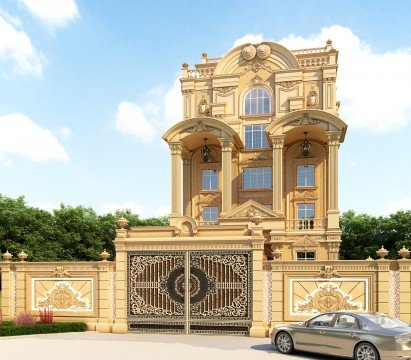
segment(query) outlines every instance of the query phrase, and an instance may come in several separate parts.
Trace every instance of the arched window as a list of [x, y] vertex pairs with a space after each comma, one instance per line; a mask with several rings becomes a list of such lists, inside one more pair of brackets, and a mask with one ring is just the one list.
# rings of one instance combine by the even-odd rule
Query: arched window
[[268, 92], [263, 88], [252, 88], [246, 95], [244, 101], [244, 113], [247, 115], [262, 114], [266, 114], [270, 112], [270, 97]]

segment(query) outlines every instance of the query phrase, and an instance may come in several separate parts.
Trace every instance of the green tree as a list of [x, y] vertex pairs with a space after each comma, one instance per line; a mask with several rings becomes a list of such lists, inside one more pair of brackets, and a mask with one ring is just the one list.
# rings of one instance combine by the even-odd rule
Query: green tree
[[357, 260], [364, 259], [370, 256], [376, 258], [376, 252], [382, 245], [390, 252], [389, 257], [393, 259], [397, 258], [397, 251], [404, 245], [411, 250], [411, 211], [399, 211], [388, 216], [384, 216], [376, 217], [365, 214], [356, 214], [354, 211], [350, 210], [341, 214], [340, 223], [342, 231], [342, 241], [340, 251], [340, 258], [348, 260]]

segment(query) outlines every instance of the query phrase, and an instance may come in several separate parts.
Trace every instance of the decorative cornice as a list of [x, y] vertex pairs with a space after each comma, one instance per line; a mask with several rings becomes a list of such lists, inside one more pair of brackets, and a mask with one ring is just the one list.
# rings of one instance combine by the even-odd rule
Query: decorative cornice
[[50, 277], [61, 278], [70, 278], [71, 276], [67, 270], [63, 270], [65, 269], [62, 267], [56, 267], [56, 269], [54, 271], [52, 276]]
[[249, 83], [249, 87], [259, 86], [265, 83], [265, 82], [259, 75], [255, 75], [251, 80]]
[[185, 131], [189, 133], [200, 132], [210, 132], [214, 130], [215, 128], [211, 126], [205, 125], [200, 119], [195, 125], [191, 127], [186, 129]]
[[322, 270], [320, 271], [315, 275], [313, 276], [316, 278], [323, 278], [327, 279], [334, 278], [339, 278], [342, 276], [337, 272], [338, 271], [333, 269], [333, 266], [324, 266]]
[[320, 123], [320, 120], [313, 118], [307, 113], [304, 113], [300, 118], [287, 123], [293, 126], [308, 125], [315, 125]]
[[219, 96], [226, 96], [230, 95], [231, 92], [237, 88], [237, 86], [226, 86], [224, 87], [218, 87], [214, 88], [214, 92], [215, 90]]
[[275, 83], [281, 87], [286, 88], [288, 89], [293, 87], [301, 83], [302, 81], [303, 80], [299, 80], [295, 81], [286, 81]]
[[239, 75], [241, 76], [245, 74], [250, 71], [257, 72], [263, 69], [271, 73], [273, 72], [273, 70], [270, 66], [266, 64], [266, 62], [267, 61], [255, 59], [257, 60], [254, 60], [248, 64], [247, 64], [243, 70]]

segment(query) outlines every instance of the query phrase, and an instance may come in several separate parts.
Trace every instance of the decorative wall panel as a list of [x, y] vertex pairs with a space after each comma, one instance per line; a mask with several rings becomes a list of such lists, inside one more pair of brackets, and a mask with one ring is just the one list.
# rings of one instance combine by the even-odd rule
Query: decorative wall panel
[[332, 311], [348, 310], [353, 311], [369, 311], [369, 296], [368, 279], [349, 278], [327, 279], [313, 279], [308, 278], [304, 279], [290, 279], [290, 315], [310, 315], [323, 312]]
[[93, 279], [91, 278], [32, 278], [32, 310], [38, 310], [47, 307], [60, 312], [88, 312], [93, 311], [94, 298]]

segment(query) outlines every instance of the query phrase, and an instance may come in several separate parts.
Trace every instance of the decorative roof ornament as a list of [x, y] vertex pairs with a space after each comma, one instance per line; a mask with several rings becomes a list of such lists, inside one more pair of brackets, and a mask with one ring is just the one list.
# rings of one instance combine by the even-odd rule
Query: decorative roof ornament
[[271, 51], [271, 47], [265, 44], [260, 44], [257, 48], [257, 56], [261, 59], [265, 59], [270, 55]]
[[244, 47], [241, 53], [243, 58], [247, 61], [249, 61], [253, 59], [256, 55], [257, 51], [255, 47], [256, 46], [251, 45], [247, 45], [249, 46]]

